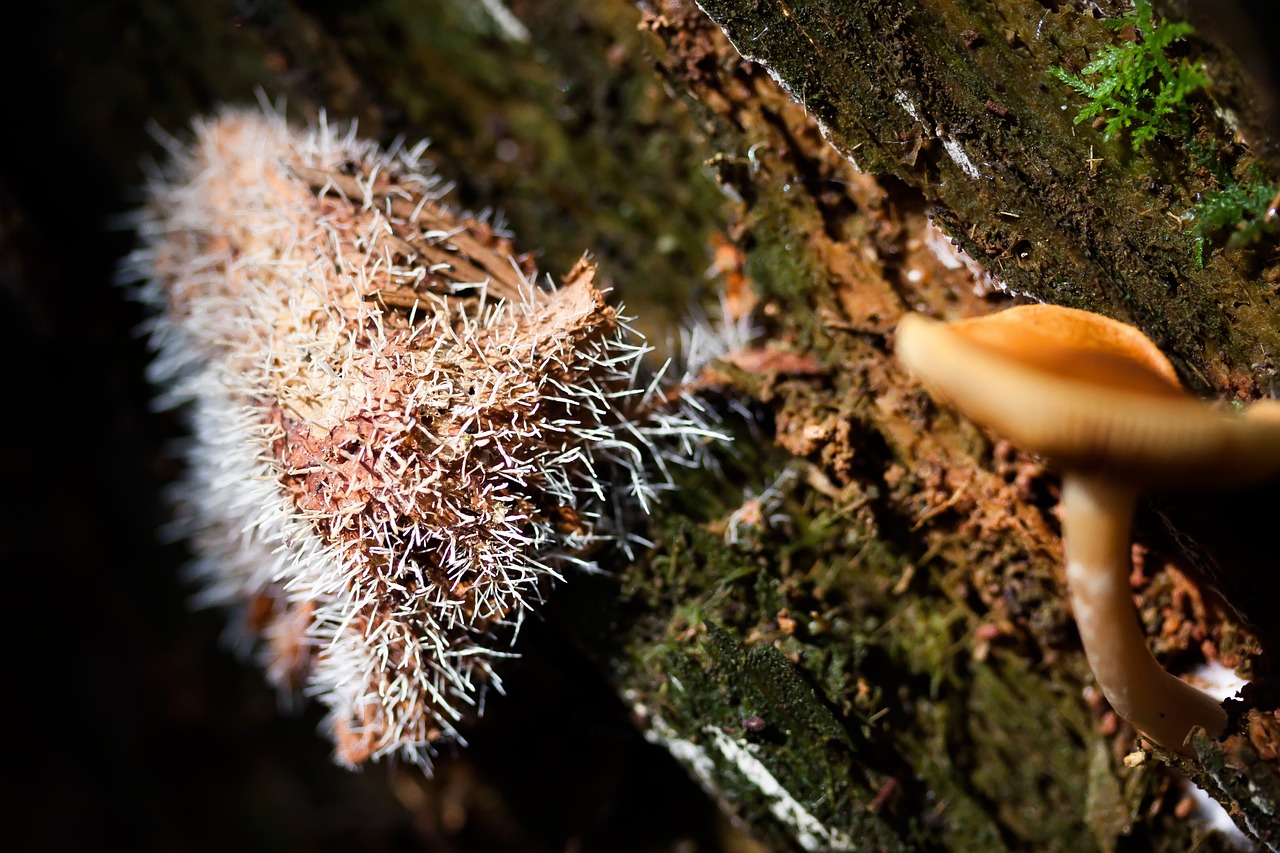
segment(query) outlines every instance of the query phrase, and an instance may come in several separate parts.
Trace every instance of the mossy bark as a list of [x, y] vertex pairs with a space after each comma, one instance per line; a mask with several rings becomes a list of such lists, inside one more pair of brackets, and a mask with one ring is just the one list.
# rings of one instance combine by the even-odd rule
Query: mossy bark
[[[711, 576], [690, 589], [716, 603], [706, 621], [733, 627], [735, 636], [787, 648], [825, 701], [867, 738], [856, 766], [869, 775], [848, 804], [820, 812], [855, 839], [860, 833], [848, 815], [871, 809], [908, 844], [1057, 847], [1088, 838], [1105, 850], [1130, 834], [1157, 848], [1177, 849], [1195, 829], [1151, 810], [1168, 792], [1156, 773], [1124, 767], [1079, 698], [1091, 681], [1080, 665], [1061, 595], [1053, 486], [1034, 465], [931, 406], [888, 356], [891, 328], [904, 309], [959, 317], [1007, 305], [1008, 291], [1107, 313], [1141, 326], [1171, 354], [1191, 388], [1247, 398], [1269, 388], [1272, 366], [1238, 354], [1270, 351], [1275, 329], [1269, 251], [1213, 254], [1205, 271], [1192, 264], [1183, 215], [1203, 177], [1169, 144], [1140, 152], [1073, 124], [1075, 97], [1047, 73], [1052, 66], [1078, 67], [1113, 36], [1092, 17], [1065, 5], [1053, 13], [1038, 4], [866, 3], [709, 3], [701, 6], [738, 47], [769, 70], [742, 61], [679, 4], [665, 4], [651, 22], [664, 47], [662, 66], [700, 102], [715, 127], [719, 179], [744, 200], [736, 225], [745, 270], [764, 299], [774, 346], [818, 356], [819, 376], [738, 376], [774, 417], [778, 444], [814, 466], [786, 516], [794, 524], [840, 518], [796, 557], [794, 531], [772, 531], [744, 550], [777, 569], [778, 593], [763, 601]], [[1206, 510], [1207, 496], [1162, 497], [1145, 511], [1142, 535], [1148, 559], [1209, 577], [1273, 649], [1265, 530], [1276, 491], [1268, 486]], [[1191, 662], [1202, 652], [1236, 662], [1258, 647], [1216, 603], [1190, 605], [1196, 587], [1171, 571], [1144, 580], [1142, 614], [1159, 652], [1171, 662]], [[941, 237], [1000, 279], [983, 283], [930, 249]], [[831, 803], [818, 779], [788, 774], [787, 788], [806, 802]], [[655, 713], [685, 717], [679, 696], [667, 689]], [[804, 746], [784, 737], [783, 745], [757, 744], [762, 755], [783, 756]], [[686, 725], [676, 730], [713, 753], [717, 740]], [[734, 693], [708, 724], [733, 727]], [[936, 817], [921, 807], [928, 790], [949, 803]], [[804, 627], [838, 624], [837, 639]], [[1208, 115], [1200, 133], [1226, 132]], [[808, 109], [798, 114], [775, 80]], [[906, 809], [884, 808], [902, 796]]]
[[[151, 119], [172, 132], [219, 102], [287, 96], [292, 115], [358, 119], [369, 137], [426, 137], [464, 205], [501, 207], [524, 245], [554, 274], [590, 250], [653, 338], [666, 340], [691, 302], [752, 301], [763, 332], [750, 357], [724, 366], [735, 446], [717, 469], [689, 474], [653, 523], [654, 552], [606, 577], [576, 578], [553, 596], [554, 648], [595, 660], [647, 736], [670, 751], [749, 834], [778, 850], [1211, 849], [1222, 841], [1182, 815], [1184, 795], [1166, 761], [1234, 798], [1257, 836], [1276, 821], [1276, 766], [1263, 649], [1277, 649], [1280, 577], [1269, 572], [1274, 485], [1231, 496], [1158, 496], [1142, 509], [1135, 589], [1152, 646], [1168, 665], [1185, 668], [1207, 656], [1249, 668], [1259, 684], [1232, 720], [1242, 733], [1223, 746], [1202, 743], [1205, 773], [1174, 757], [1124, 762], [1138, 743], [1095, 696], [1062, 593], [1055, 479], [1038, 464], [931, 402], [891, 357], [892, 329], [906, 309], [957, 317], [995, 310], [1022, 296], [1099, 311], [1138, 325], [1160, 344], [1195, 391], [1240, 401], [1274, 392], [1280, 329], [1273, 250], [1213, 248], [1199, 268], [1184, 216], [1208, 180], [1173, 139], [1137, 150], [1072, 119], [1082, 104], [1048, 69], [1077, 70], [1115, 36], [1081, 4], [942, 0], [705, 0], [701, 3], [565, 0], [508, 3], [531, 37], [516, 39], [475, 3], [415, 4], [384, 0], [355, 9], [332, 3], [117, 3], [92, 16], [68, 7], [59, 27], [80, 35], [79, 52], [59, 55], [55, 154], [89, 174], [13, 172], [2, 200], [18, 211], [7, 253], [29, 264], [24, 309], [42, 329], [73, 309], [109, 303], [104, 284], [121, 239], [96, 245], [99, 291], [58, 290], [80, 269], [58, 254], [61, 197], [92, 185], [95, 217], [123, 209]], [[1233, 85], [1192, 103], [1200, 142], [1214, 142], [1234, 166], [1250, 158], [1214, 108], [1248, 114], [1248, 80], [1228, 51], [1195, 39], [1185, 45]], [[439, 840], [454, 773], [446, 760], [433, 784], [397, 770], [391, 787], [415, 815], [420, 838]], [[463, 812], [514, 833], [540, 824], [474, 796]], [[545, 802], [534, 788], [505, 796]]]

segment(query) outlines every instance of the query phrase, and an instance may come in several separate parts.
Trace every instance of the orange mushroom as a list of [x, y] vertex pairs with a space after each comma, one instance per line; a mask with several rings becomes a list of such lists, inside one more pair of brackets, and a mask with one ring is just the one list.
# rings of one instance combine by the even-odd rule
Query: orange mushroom
[[1171, 364], [1148, 338], [1133, 327], [1089, 312], [1046, 305], [1029, 305], [984, 317], [945, 323], [909, 313], [898, 326], [896, 356], [932, 392], [975, 421], [1027, 451], [1040, 454], [1062, 474], [1062, 522], [1067, 581], [1083, 647], [1100, 687], [1117, 713], [1162, 746], [1191, 756], [1186, 740], [1196, 726], [1217, 737], [1225, 729], [1226, 715], [1217, 701], [1161, 669], [1148, 648], [1130, 596], [1131, 524], [1138, 493], [1146, 487], [1230, 486], [1265, 479], [1280, 472], [1280, 403], [1262, 400], [1239, 415], [1192, 397], [1183, 389]]

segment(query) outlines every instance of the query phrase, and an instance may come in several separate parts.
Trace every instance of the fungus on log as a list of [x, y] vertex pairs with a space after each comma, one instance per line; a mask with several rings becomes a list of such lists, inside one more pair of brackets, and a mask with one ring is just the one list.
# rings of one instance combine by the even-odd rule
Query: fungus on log
[[1068, 583], [1083, 647], [1103, 692], [1119, 714], [1166, 748], [1192, 756], [1186, 740], [1197, 725], [1216, 737], [1226, 728], [1226, 713], [1211, 697], [1162, 670], [1147, 647], [1130, 598], [1130, 530], [1136, 501], [1142, 488], [1242, 484], [1264, 480], [1280, 470], [1280, 403], [1261, 400], [1239, 417], [1187, 395], [1161, 351], [1138, 330], [1097, 314], [1049, 305], [1028, 305], [984, 317], [943, 324], [912, 313], [902, 319], [897, 336], [897, 355], [928, 388], [970, 417], [1028, 451], [1045, 456], [1063, 475], [1061, 515]]

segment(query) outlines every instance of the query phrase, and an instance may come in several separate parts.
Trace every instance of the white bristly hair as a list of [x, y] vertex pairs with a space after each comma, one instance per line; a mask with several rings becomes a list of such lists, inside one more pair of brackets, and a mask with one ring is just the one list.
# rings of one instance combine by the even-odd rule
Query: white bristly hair
[[170, 163], [149, 178], [149, 202], [138, 219], [141, 244], [126, 266], [136, 294], [153, 312], [145, 328], [155, 353], [150, 372], [160, 407], [182, 409], [190, 423], [185, 474], [174, 490], [175, 530], [192, 542], [201, 603], [229, 607], [238, 643], [257, 651], [272, 681], [291, 694], [299, 689], [325, 704], [339, 760], [351, 764], [395, 754], [429, 768], [434, 742], [460, 739], [458, 725], [499, 682], [494, 670], [526, 615], [569, 569], [593, 571], [600, 543], [643, 543], [626, 522], [630, 512], [648, 509], [668, 482], [667, 465], [693, 462], [707, 443], [723, 439], [702, 402], [642, 369], [648, 346], [593, 284], [594, 268], [582, 261], [558, 290], [538, 286], [530, 263], [512, 252], [509, 235], [487, 217], [458, 214], [440, 203], [447, 190], [424, 158], [425, 145], [385, 149], [325, 120], [295, 131], [277, 109], [229, 110], [197, 124], [191, 145], [169, 141]]

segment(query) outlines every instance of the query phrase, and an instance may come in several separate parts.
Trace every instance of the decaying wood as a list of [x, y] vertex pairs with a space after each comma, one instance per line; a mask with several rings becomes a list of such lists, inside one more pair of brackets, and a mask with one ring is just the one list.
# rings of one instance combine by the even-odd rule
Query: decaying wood
[[[1216, 254], [1202, 272], [1189, 260], [1190, 243], [1177, 220], [1196, 190], [1195, 176], [1175, 173], [1168, 151], [1139, 157], [1074, 126], [1062, 103], [1072, 97], [1046, 74], [1098, 40], [1097, 22], [1077, 8], [1010, 3], [965, 12], [946, 4], [708, 2], [700, 4], [738, 49], [761, 64], [746, 62], [682, 3], [661, 4], [646, 21], [663, 43], [665, 71], [700, 104], [717, 129], [719, 179], [744, 200], [736, 228], [776, 339], [818, 355], [829, 372], [822, 378], [743, 377], [774, 415], [779, 445], [819, 468], [839, 506], [856, 507], [854, 538], [869, 537], [891, 560], [878, 568], [865, 559], [866, 548], [815, 555], [818, 564], [852, 559], [859, 566], [838, 593], [780, 574], [816, 600], [825, 621], [868, 598], [901, 570], [905, 576], [891, 591], [915, 601], [880, 603], [891, 616], [919, 620], [930, 608], [949, 615], [955, 643], [940, 663], [967, 670], [955, 685], [970, 728], [986, 715], [985, 668], [1012, 686], [1007, 657], [1037, 661], [1056, 690], [1086, 694], [1090, 677], [1078, 669], [1070, 619], [1060, 596], [1054, 483], [1031, 461], [988, 441], [931, 404], [890, 358], [894, 320], [906, 309], [953, 317], [996, 310], [1015, 293], [1107, 313], [1141, 326], [1171, 353], [1189, 385], [1214, 394], [1252, 396], [1269, 388], [1273, 366], [1245, 353], [1272, 352], [1277, 320], [1266, 257]], [[1143, 618], [1160, 654], [1185, 663], [1202, 655], [1236, 666], [1261, 647], [1237, 625], [1240, 616], [1274, 649], [1267, 536], [1246, 533], [1275, 504], [1273, 485], [1225, 500], [1238, 523], [1199, 496], [1159, 499], [1142, 530], [1149, 574], [1138, 579]], [[1152, 846], [1177, 845], [1177, 820], [1150, 816], [1148, 804], [1163, 785], [1150, 764], [1135, 769], [1119, 762], [1111, 717], [1060, 730], [1092, 787], [1027, 793], [1015, 785], [982, 788], [994, 766], [1007, 784], [1013, 755], [1061, 756], [1051, 732], [1037, 731], [1046, 742], [1005, 751], [970, 731], [936, 740], [954, 760], [945, 773], [969, 777], [964, 793], [980, 798], [917, 824], [899, 814], [895, 828], [909, 845], [928, 837], [1002, 839], [1001, 844], [1049, 846], [1075, 832], [1086, 832], [1105, 850], [1123, 833], [1152, 833]], [[918, 713], [906, 731], [879, 730], [870, 742], [906, 760], [931, 791], [941, 786], [911, 742], [930, 727]], [[745, 636], [791, 645], [794, 620], [757, 611], [725, 618]], [[827, 641], [805, 636], [795, 651], [825, 700], [851, 693], [808, 660]], [[889, 820], [872, 779], [851, 799]], [[1000, 724], [1023, 734], [1037, 725], [1005, 705]], [[832, 795], [803, 773], [786, 777], [815, 800]], [[1220, 588], [1229, 606], [1198, 593], [1187, 572]], [[864, 829], [837, 808], [826, 814], [854, 838]], [[681, 734], [705, 745], [708, 733], [686, 718]], [[1035, 719], [1071, 720], [1063, 708], [1043, 705]], [[1251, 827], [1267, 826], [1271, 806], [1255, 804]], [[913, 577], [924, 566], [934, 575], [931, 589]], [[1230, 749], [1250, 749], [1242, 734]], [[808, 107], [799, 114], [786, 93]]]
[[[566, 678], [488, 703], [491, 719], [432, 781], [405, 769], [354, 780], [323, 764], [324, 747], [303, 722], [285, 748], [272, 711], [252, 712], [258, 784], [227, 786], [257, 793], [304, 774], [336, 804], [356, 801], [426, 845], [516, 850], [590, 838], [567, 795], [544, 778], [591, 737], [592, 725], [538, 713], [542, 693], [567, 692], [589, 657], [647, 736], [673, 754], [745, 832], [775, 850], [1221, 849], [1222, 841], [1190, 817], [1184, 773], [1218, 789], [1259, 836], [1277, 813], [1275, 695], [1263, 652], [1280, 648], [1271, 537], [1275, 485], [1236, 495], [1153, 495], [1139, 517], [1133, 590], [1155, 652], [1175, 670], [1216, 659], [1255, 678], [1224, 745], [1200, 743], [1203, 766], [1147, 750], [1094, 693], [1062, 591], [1055, 480], [1038, 463], [933, 403], [891, 358], [894, 325], [907, 309], [949, 317], [986, 313], [1026, 297], [1096, 310], [1136, 324], [1155, 339], [1198, 394], [1243, 400], [1275, 392], [1280, 327], [1273, 253], [1212, 251], [1199, 269], [1182, 218], [1204, 179], [1180, 166], [1166, 141], [1138, 154], [1073, 119], [1080, 103], [1048, 70], [1078, 70], [1112, 35], [1094, 15], [1120, 12], [1122, 2], [791, 0], [513, 1], [506, 5], [530, 30], [530, 42], [509, 41], [472, 3], [380, 4], [339, 12], [324, 5], [137, 3], [116, 4], [132, 38], [103, 40], [101, 21], [68, 13], [48, 32], [83, 34], [58, 70], [68, 83], [58, 139], [92, 168], [89, 177], [46, 159], [39, 187], [15, 178], [0, 194], [22, 270], [32, 329], [62, 316], [57, 284], [100, 288], [84, 304], [115, 305], [105, 282], [122, 241], [96, 246], [98, 278], [87, 279], [83, 260], [47, 250], [66, 229], [42, 200], [95, 186], [121, 210], [152, 120], [174, 133], [219, 101], [251, 102], [257, 84], [299, 116], [358, 117], [367, 136], [435, 139], [431, 150], [466, 206], [502, 208], [522, 248], [541, 251], [539, 268], [564, 272], [587, 250], [659, 344], [694, 300], [752, 312], [763, 334], [719, 369], [739, 390], [725, 405], [738, 441], [719, 469], [693, 473], [653, 521], [654, 552], [606, 577], [578, 578], [554, 591], [552, 615], [526, 665]], [[1230, 86], [1198, 105], [1206, 130], [1244, 157], [1213, 108], [1239, 106], [1257, 150], [1275, 152], [1231, 52], [1200, 39], [1191, 45]], [[581, 781], [621, 816], [640, 811], [655, 825], [672, 811], [659, 790]], [[137, 740], [165, 724], [159, 709], [134, 709]], [[112, 601], [135, 622], [149, 613], [121, 592]], [[138, 389], [130, 410], [107, 422], [146, 422]], [[168, 552], [145, 578], [177, 577]], [[412, 293], [385, 290], [380, 298], [412, 308]], [[318, 807], [274, 819], [315, 823]], [[503, 740], [503, 732], [536, 717], [540, 725]], [[512, 270], [457, 269], [458, 280]], [[84, 506], [115, 505], [107, 488]], [[271, 703], [240, 687], [251, 709]], [[79, 543], [60, 562], [83, 564]], [[180, 613], [176, 580], [167, 604]]]

